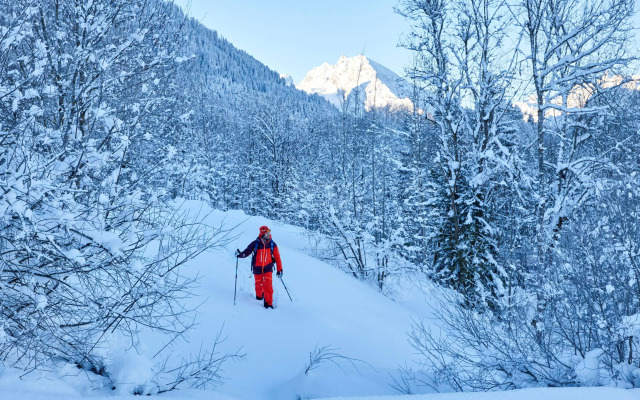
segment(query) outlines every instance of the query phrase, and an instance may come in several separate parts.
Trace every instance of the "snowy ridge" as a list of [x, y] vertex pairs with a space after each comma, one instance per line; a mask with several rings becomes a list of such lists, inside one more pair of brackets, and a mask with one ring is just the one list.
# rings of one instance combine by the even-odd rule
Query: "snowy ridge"
[[288, 74], [280, 74], [280, 79], [282, 79], [284, 80], [286, 85], [289, 86], [294, 86], [293, 78]]
[[408, 84], [399, 76], [385, 67], [361, 55], [346, 58], [343, 54], [334, 66], [326, 63], [312, 69], [296, 87], [310, 94], [319, 94], [338, 107], [341, 107], [345, 99], [357, 88], [364, 91], [362, 100], [367, 110], [374, 108], [383, 108], [388, 107], [394, 110], [406, 109], [411, 110], [413, 105], [409, 97], [410, 92]]
[[[551, 117], [560, 116], [564, 111], [568, 110], [577, 111], [578, 109], [587, 110], [587, 102], [596, 90], [604, 90], [619, 87], [632, 91], [640, 91], [640, 75], [634, 75], [630, 77], [624, 77], [620, 75], [615, 75], [605, 74], [598, 82], [598, 87], [591, 86], [586, 84], [573, 87], [569, 92], [566, 99], [566, 105], [563, 105], [563, 100], [562, 96], [557, 96], [549, 101], [553, 106], [548, 108], [544, 113], [546, 117]], [[527, 99], [523, 101], [518, 101], [513, 103], [521, 112], [525, 121], [530, 120], [538, 122], [538, 110], [535, 95], [529, 95]]]

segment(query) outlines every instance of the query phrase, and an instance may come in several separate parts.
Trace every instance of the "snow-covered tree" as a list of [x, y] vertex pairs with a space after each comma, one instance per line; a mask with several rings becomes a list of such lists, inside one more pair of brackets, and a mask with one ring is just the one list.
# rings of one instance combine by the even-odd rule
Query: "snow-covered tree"
[[137, 2], [104, 0], [84, 1], [24, 1], [0, 2], [0, 200], [0, 330], [3, 334], [0, 349], [1, 363], [26, 368], [38, 367], [57, 359], [110, 378], [103, 347], [111, 338], [124, 335], [135, 347], [139, 330], [152, 329], [179, 336], [192, 322], [188, 311], [181, 306], [181, 298], [189, 293], [191, 282], [180, 277], [179, 266], [217, 241], [215, 233], [193, 224], [163, 205], [164, 187], [149, 185], [170, 153], [163, 142], [174, 116], [164, 111], [177, 99], [166, 95], [175, 66], [181, 61], [176, 55], [181, 35], [173, 19], [174, 5], [160, 1]]
[[505, 3], [496, 1], [475, 1], [450, 4], [442, 1], [403, 1], [399, 11], [414, 23], [414, 30], [406, 46], [415, 52], [418, 61], [413, 72], [426, 94], [427, 119], [432, 120], [436, 131], [437, 145], [425, 187], [429, 212], [430, 246], [433, 257], [432, 266], [436, 279], [466, 294], [469, 304], [493, 304], [503, 287], [508, 274], [503, 267], [497, 240], [501, 230], [503, 206], [515, 206], [512, 201], [500, 197], [515, 194], [502, 188], [519, 180], [519, 155], [511, 149], [515, 135], [514, 124], [516, 120], [511, 111], [509, 86], [513, 65], [501, 63], [508, 54], [501, 48], [508, 31], [509, 13]]
[[[637, 109], [637, 94], [621, 69], [627, 64], [628, 26], [632, 3], [625, 1], [526, 1], [515, 3], [470, 0], [453, 3], [426, 0], [403, 2], [402, 12], [417, 23], [410, 44], [425, 60], [423, 70], [426, 91], [438, 94], [433, 103], [433, 119], [444, 134], [436, 162], [445, 173], [430, 182], [434, 227], [463, 235], [445, 237], [449, 254], [457, 250], [463, 263], [487, 258], [491, 280], [478, 285], [480, 297], [490, 293], [492, 311], [464, 307], [471, 295], [464, 287], [464, 276], [451, 276], [451, 286], [463, 294], [446, 297], [455, 305], [445, 304], [439, 312], [447, 335], [439, 336], [418, 323], [410, 339], [423, 355], [430, 376], [460, 390], [482, 390], [543, 385], [607, 384], [637, 385], [637, 270], [633, 267], [637, 251], [635, 234], [637, 154], [634, 143], [638, 125], [629, 113]], [[521, 94], [534, 94], [530, 103], [518, 103], [523, 115], [510, 107]], [[599, 376], [593, 381], [585, 371], [586, 365], [595, 365]], [[458, 25], [446, 23], [449, 12], [461, 17]], [[524, 40], [509, 45], [508, 39], [520, 32]]]

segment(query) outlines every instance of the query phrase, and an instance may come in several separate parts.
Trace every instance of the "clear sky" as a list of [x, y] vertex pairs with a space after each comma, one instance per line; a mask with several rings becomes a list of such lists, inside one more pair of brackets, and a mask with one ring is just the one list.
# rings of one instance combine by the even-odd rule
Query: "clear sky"
[[[410, 24], [392, 10], [399, 0], [174, 0], [176, 4], [188, 10], [189, 14], [230, 41], [236, 47], [245, 51], [272, 69], [283, 74], [290, 74], [297, 85], [309, 70], [326, 62], [334, 64], [342, 54], [349, 56], [361, 54], [385, 66], [398, 74], [403, 75], [405, 67], [410, 64], [411, 55], [408, 50], [398, 47], [401, 37], [409, 32]], [[633, 19], [636, 29], [640, 28], [640, 17], [637, 13]], [[632, 47], [638, 49], [640, 41], [636, 35]]]
[[245, 51], [272, 69], [283, 74], [290, 74], [297, 85], [308, 71], [325, 62], [334, 64], [342, 54], [349, 56], [361, 54], [385, 66], [401, 76], [410, 59], [410, 51], [396, 47], [401, 37], [409, 31], [409, 24], [400, 16], [394, 13], [393, 9], [398, 0], [174, 0], [180, 7], [189, 7], [189, 14], [230, 41], [236, 47]]

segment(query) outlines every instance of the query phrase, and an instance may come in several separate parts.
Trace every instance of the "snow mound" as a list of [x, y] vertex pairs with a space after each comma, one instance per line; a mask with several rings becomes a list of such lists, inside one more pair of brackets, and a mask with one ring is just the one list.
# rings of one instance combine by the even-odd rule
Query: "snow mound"
[[151, 382], [154, 375], [153, 368], [153, 363], [149, 358], [134, 351], [128, 351], [117, 358], [112, 362], [108, 369], [111, 379], [114, 381], [116, 394], [137, 394], [144, 395], [152, 393], [153, 389]]

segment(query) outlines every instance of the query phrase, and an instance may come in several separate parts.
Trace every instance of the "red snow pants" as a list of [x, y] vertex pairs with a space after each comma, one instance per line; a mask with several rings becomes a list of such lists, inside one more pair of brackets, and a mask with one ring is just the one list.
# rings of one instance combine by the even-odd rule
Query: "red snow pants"
[[255, 289], [257, 297], [264, 297], [264, 301], [269, 305], [273, 305], [273, 293], [272, 272], [267, 272], [262, 274], [254, 274], [255, 282]]

